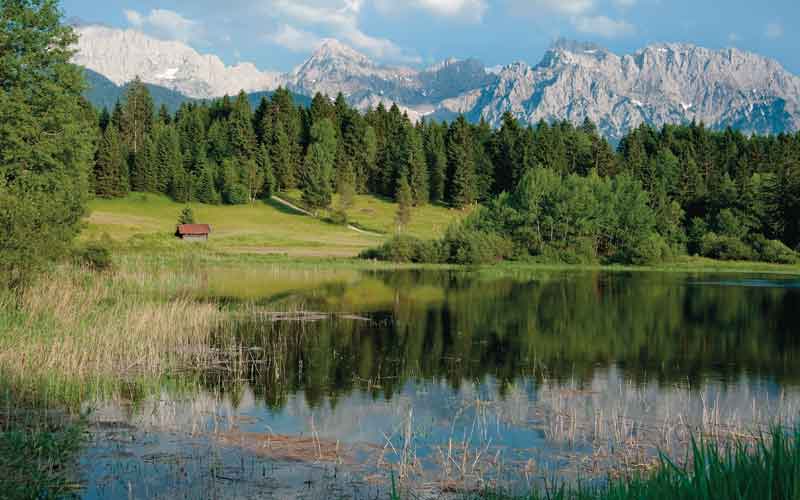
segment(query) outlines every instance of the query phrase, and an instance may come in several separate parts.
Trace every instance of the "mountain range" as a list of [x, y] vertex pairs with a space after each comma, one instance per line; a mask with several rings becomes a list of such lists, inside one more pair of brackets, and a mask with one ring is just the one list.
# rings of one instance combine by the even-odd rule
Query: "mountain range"
[[74, 62], [107, 79], [102, 85], [121, 88], [137, 76], [158, 90], [160, 98], [178, 102], [182, 99], [206, 99], [245, 91], [250, 93], [268, 91], [283, 85], [298, 95], [311, 96], [318, 92], [332, 96], [340, 92], [358, 109], [397, 103], [414, 121], [424, 117], [448, 119], [462, 113], [475, 122], [482, 118], [497, 127], [506, 111], [527, 123], [565, 119], [577, 123], [589, 117], [610, 140], [617, 140], [642, 123], [660, 126], [667, 123], [702, 122], [715, 129], [733, 127], [748, 133], [773, 134], [800, 130], [800, 78], [784, 69], [777, 61], [733, 48], [714, 50], [689, 44], [669, 43], [652, 45], [627, 55], [617, 55], [598, 45], [558, 40], [535, 66], [520, 62], [489, 69], [476, 59], [450, 59], [425, 69], [384, 66], [334, 39], [324, 40], [309, 59], [289, 73], [264, 72], [247, 62], [228, 67], [217, 56], [201, 54], [181, 42], [159, 40], [134, 30], [123, 30], [100, 26], [77, 26], [79, 36]]

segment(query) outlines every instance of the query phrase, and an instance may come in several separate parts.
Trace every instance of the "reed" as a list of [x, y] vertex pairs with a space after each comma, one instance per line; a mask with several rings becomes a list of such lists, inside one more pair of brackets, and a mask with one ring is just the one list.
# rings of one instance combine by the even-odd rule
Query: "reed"
[[111, 272], [95, 273], [74, 265], [63, 265], [44, 276], [20, 295], [3, 294], [0, 298], [0, 370], [5, 385], [12, 390], [17, 398], [38, 401], [61, 402], [77, 395], [79, 400], [89, 391], [134, 380], [155, 379], [174, 372], [206, 366], [213, 355], [207, 344], [210, 333], [221, 320], [221, 313], [216, 305], [195, 300], [188, 292], [197, 276], [177, 267], [160, 267], [132, 261]]
[[754, 442], [747, 440], [738, 440], [732, 443], [722, 444], [710, 439], [692, 440], [692, 446], [684, 465], [678, 465], [663, 454], [655, 471], [608, 480], [606, 484], [595, 486], [578, 486], [561, 485], [536, 490], [524, 495], [511, 495], [501, 491], [486, 491], [461, 497], [465, 499], [510, 500], [725, 500], [733, 499], [746, 500], [792, 500], [800, 498], [800, 432], [789, 433], [779, 428], [774, 428], [770, 434], [761, 436]]

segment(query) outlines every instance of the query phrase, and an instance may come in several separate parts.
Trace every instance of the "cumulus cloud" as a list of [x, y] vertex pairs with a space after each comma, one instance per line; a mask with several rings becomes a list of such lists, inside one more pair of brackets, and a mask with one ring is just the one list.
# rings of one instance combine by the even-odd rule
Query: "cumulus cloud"
[[[308, 29], [312, 28], [316, 34], [319, 30], [324, 31], [326, 36], [332, 36], [365, 52], [374, 57], [395, 61], [410, 62], [419, 62], [419, 58], [407, 54], [399, 47], [389, 40], [369, 35], [359, 27], [359, 16], [364, 4], [364, 0], [272, 0], [267, 3], [265, 11], [286, 25], [290, 24], [287, 19], [291, 20], [292, 26], [298, 24]], [[289, 41], [296, 33], [284, 30], [284, 41]]]
[[784, 32], [783, 26], [779, 23], [775, 22], [776, 23], [771, 23], [767, 25], [765, 32], [766, 37], [773, 40], [781, 38], [783, 36]]
[[129, 23], [132, 27], [136, 28], [158, 37], [166, 39], [188, 42], [202, 37], [203, 31], [203, 25], [196, 21], [188, 19], [176, 12], [164, 9], [152, 9], [149, 14], [144, 15], [134, 10], [125, 10], [124, 14]]
[[595, 0], [511, 0], [510, 4], [513, 10], [518, 12], [536, 15], [544, 13], [567, 15], [579, 15], [584, 14], [592, 10], [595, 6]]
[[320, 38], [314, 34], [303, 30], [298, 29], [288, 24], [282, 24], [275, 33], [267, 35], [267, 39], [275, 44], [296, 52], [307, 52], [315, 50], [321, 42]]
[[627, 35], [633, 34], [635, 30], [634, 26], [622, 20], [617, 20], [602, 16], [581, 16], [573, 19], [572, 24], [578, 32], [609, 38], [615, 38]]
[[420, 9], [431, 13], [437, 16], [462, 20], [473, 22], [480, 22], [488, 8], [486, 0], [376, 0], [375, 5], [381, 12], [392, 14], [410, 9]]

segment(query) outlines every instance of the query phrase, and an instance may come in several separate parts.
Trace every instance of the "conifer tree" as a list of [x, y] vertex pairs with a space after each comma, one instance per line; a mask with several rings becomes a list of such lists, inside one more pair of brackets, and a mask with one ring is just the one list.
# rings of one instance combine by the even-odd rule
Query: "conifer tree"
[[276, 191], [291, 189], [297, 185], [297, 175], [292, 155], [292, 148], [290, 144], [289, 137], [283, 126], [276, 126], [273, 130], [274, 136], [270, 152], [271, 162], [276, 180]]
[[396, 219], [396, 223], [398, 232], [402, 232], [410, 222], [413, 203], [413, 197], [411, 188], [405, 176], [401, 176], [398, 182], [397, 193], [397, 201], [398, 205]]
[[139, 153], [134, 156], [134, 168], [131, 174], [131, 184], [133, 191], [142, 192], [158, 192], [158, 176], [156, 171], [155, 158], [155, 145], [149, 134], [146, 138], [142, 148]]
[[409, 126], [407, 137], [406, 152], [406, 160], [407, 164], [406, 169], [408, 173], [408, 182], [411, 189], [413, 202], [414, 206], [421, 206], [427, 204], [430, 196], [429, 179], [429, 174], [421, 138], [418, 130], [414, 127]]
[[216, 190], [213, 171], [211, 167], [207, 165], [199, 174], [194, 192], [194, 198], [201, 203], [210, 204], [218, 204], [220, 201], [220, 197]]
[[445, 140], [443, 130], [439, 125], [433, 123], [426, 126], [426, 132], [425, 143], [428, 166], [430, 174], [430, 199], [434, 202], [444, 201], [447, 176], [447, 155], [445, 145]]
[[128, 192], [128, 168], [123, 146], [115, 127], [108, 127], [104, 135], [98, 150], [94, 173], [94, 191], [97, 196], [107, 198], [123, 196]]
[[126, 91], [121, 115], [120, 132], [122, 140], [130, 153], [135, 156], [142, 148], [146, 138], [153, 126], [154, 116], [154, 104], [148, 89], [138, 76], [128, 86]]
[[477, 198], [475, 163], [473, 155], [474, 146], [470, 132], [470, 128], [464, 117], [460, 116], [451, 126], [448, 135], [448, 169], [450, 173], [450, 181], [448, 201], [459, 209], [475, 202]]
[[241, 91], [233, 104], [231, 113], [228, 120], [229, 134], [229, 140], [232, 154], [238, 158], [249, 159], [253, 158], [255, 152], [256, 140], [253, 124], [252, 112], [247, 95], [244, 91]]
[[273, 195], [276, 190], [276, 182], [268, 149], [264, 144], [261, 144], [258, 149], [256, 159], [257, 166], [263, 178], [261, 191], [259, 194], [262, 199], [268, 199]]
[[344, 165], [338, 170], [337, 190], [339, 197], [339, 210], [343, 212], [351, 208], [354, 202], [356, 177], [355, 179], [355, 172], [351, 161], [346, 161]]
[[311, 140], [302, 174], [303, 201], [311, 208], [315, 210], [326, 208], [330, 205], [332, 197], [333, 167], [336, 149], [336, 138], [331, 119], [326, 118], [313, 125], [311, 132]]

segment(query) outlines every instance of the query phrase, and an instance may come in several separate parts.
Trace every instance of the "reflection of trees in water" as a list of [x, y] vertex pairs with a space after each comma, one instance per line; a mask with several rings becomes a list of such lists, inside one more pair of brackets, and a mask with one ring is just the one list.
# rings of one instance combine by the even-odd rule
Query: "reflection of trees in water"
[[[465, 272], [406, 271], [369, 273], [369, 279], [379, 279], [394, 292], [392, 300], [374, 319], [392, 318], [374, 323], [336, 318], [316, 323], [270, 322], [242, 318], [227, 326], [222, 338], [232, 333], [239, 344], [262, 349], [249, 352], [243, 375], [270, 405], [281, 408], [290, 393], [302, 391], [313, 405], [329, 398], [334, 405], [338, 397], [358, 388], [369, 390], [375, 398], [390, 397], [415, 378], [446, 380], [455, 389], [465, 380], [495, 376], [504, 388], [522, 375], [546, 374], [554, 379], [573, 378], [583, 384], [591, 380], [597, 367], [616, 363], [627, 377], [637, 382], [698, 382], [709, 374], [731, 381], [743, 373], [773, 377], [782, 382], [796, 382], [798, 370], [795, 366], [800, 343], [795, 334], [800, 295], [793, 289], [695, 285], [685, 275], [622, 273], [593, 273], [541, 276], [525, 279], [510, 277], [492, 278]], [[435, 287], [442, 290], [442, 300], [416, 300], [414, 292], [422, 287]], [[347, 291], [347, 287], [328, 286], [325, 291], [328, 304]], [[223, 376], [212, 384], [231, 385], [233, 376]], [[304, 304], [313, 307], [314, 297], [303, 297]]]

